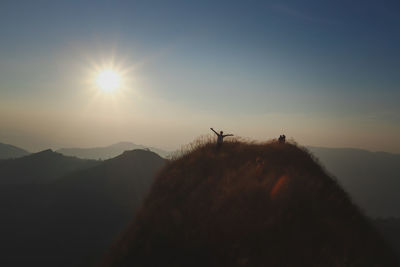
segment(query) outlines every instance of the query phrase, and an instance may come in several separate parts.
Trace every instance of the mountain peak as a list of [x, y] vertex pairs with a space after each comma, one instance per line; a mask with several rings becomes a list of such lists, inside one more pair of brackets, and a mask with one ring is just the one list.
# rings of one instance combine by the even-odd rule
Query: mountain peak
[[147, 149], [134, 149], [132, 150], [125, 150], [121, 155], [109, 160], [125, 159], [129, 159], [133, 160], [138, 159], [143, 159], [151, 157], [152, 158], [156, 157], [157, 158], [161, 158], [158, 154], [154, 152]]
[[60, 154], [55, 152], [51, 149], [47, 149], [45, 150], [40, 151], [34, 154], [37, 154], [35, 155], [48, 154]]

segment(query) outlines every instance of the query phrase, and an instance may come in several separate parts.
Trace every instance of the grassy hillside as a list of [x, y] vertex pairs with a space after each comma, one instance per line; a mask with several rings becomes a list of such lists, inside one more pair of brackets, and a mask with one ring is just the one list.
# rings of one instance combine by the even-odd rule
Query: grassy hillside
[[395, 256], [369, 221], [352, 202], [336, 181], [327, 175], [325, 171], [310, 154], [294, 145], [273, 143], [259, 144], [251, 144], [239, 142], [227, 142], [219, 152], [213, 143], [202, 144], [172, 161], [160, 172], [144, 204], [130, 227], [112, 247], [103, 262], [104, 266], [396, 266]]

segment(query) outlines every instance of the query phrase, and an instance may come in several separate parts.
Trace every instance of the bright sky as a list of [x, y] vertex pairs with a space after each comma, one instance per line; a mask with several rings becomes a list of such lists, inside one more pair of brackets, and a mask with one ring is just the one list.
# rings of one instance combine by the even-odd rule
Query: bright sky
[[[400, 153], [400, 5], [398, 1], [318, 1], [150, 1], [83, 1], [27, 1], [1, 1], [0, 16], [0, 142], [13, 144], [34, 151], [48, 148], [97, 146], [126, 141], [168, 149], [175, 149], [201, 135], [211, 133], [209, 127], [260, 141], [274, 138], [283, 133], [304, 145], [336, 147], [353, 147]], [[101, 92], [95, 85], [95, 74], [107, 67], [113, 67], [124, 79], [124, 86], [112, 92]]]

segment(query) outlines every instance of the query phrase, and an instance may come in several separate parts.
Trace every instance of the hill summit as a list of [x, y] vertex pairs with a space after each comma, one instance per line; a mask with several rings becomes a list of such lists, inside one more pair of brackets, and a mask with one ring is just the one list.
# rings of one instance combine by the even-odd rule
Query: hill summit
[[369, 221], [352, 202], [350, 198], [334, 179], [329, 176], [312, 155], [293, 144], [281, 144], [274, 142], [262, 144], [251, 144], [236, 141], [224, 143], [222, 149], [217, 151], [214, 143], [202, 144], [174, 160], [170, 161], [158, 175], [144, 204], [129, 228], [111, 248], [104, 261], [104, 266], [397, 266], [395, 256]]

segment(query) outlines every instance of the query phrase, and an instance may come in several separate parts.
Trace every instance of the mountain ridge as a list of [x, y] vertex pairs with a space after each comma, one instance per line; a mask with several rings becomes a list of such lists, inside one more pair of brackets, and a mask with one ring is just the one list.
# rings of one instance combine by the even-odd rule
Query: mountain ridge
[[70, 156], [75, 156], [80, 158], [93, 159], [107, 159], [115, 157], [121, 154], [125, 151], [128, 151], [136, 149], [142, 149], [146, 150], [147, 149], [156, 153], [163, 157], [165, 157], [171, 153], [162, 150], [157, 148], [140, 145], [130, 142], [119, 142], [108, 146], [104, 146], [88, 148], [62, 148], [57, 150], [59, 153]]

